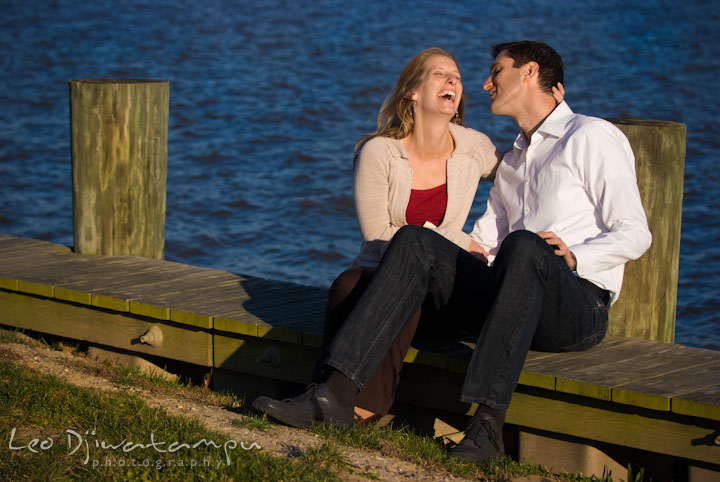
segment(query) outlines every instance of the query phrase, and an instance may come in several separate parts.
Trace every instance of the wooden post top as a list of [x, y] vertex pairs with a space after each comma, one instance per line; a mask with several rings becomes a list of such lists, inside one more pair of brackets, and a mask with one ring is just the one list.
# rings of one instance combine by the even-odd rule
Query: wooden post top
[[169, 81], [156, 80], [144, 79], [130, 79], [108, 78], [91, 78], [87, 79], [78, 79], [70, 80], [71, 83], [78, 83], [101, 84], [134, 84], [157, 83], [169, 83]]
[[652, 127], [685, 127], [685, 124], [677, 122], [656, 120], [639, 119], [628, 117], [620, 117], [618, 118], [606, 118], [606, 120], [614, 124], [627, 125], [634, 125]]

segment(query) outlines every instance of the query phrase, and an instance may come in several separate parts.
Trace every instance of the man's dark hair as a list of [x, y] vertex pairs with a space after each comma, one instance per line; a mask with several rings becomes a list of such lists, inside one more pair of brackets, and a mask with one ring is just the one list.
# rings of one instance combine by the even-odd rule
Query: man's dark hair
[[491, 53], [495, 59], [501, 52], [506, 51], [507, 55], [514, 60], [513, 67], [517, 68], [531, 61], [538, 63], [539, 67], [539, 83], [540, 87], [543, 92], [552, 93], [552, 88], [559, 82], [564, 83], [564, 76], [563, 63], [559, 54], [551, 47], [543, 42], [533, 41], [518, 41], [506, 43], [496, 44], [491, 46]]

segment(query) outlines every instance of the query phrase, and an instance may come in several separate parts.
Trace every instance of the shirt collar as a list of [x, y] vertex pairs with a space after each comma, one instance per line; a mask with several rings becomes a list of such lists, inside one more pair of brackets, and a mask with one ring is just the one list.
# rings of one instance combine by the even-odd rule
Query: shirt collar
[[536, 131], [542, 133], [551, 135], [558, 138], [562, 137], [565, 132], [565, 127], [569, 118], [574, 113], [565, 101], [559, 103], [556, 107], [546, 118]]
[[[564, 100], [554, 108], [555, 109], [548, 115], [535, 132], [540, 134], [552, 136], [558, 138], [563, 136], [565, 132], [567, 123], [573, 112]], [[526, 149], [530, 141], [526, 139], [522, 131], [520, 131], [514, 143], [514, 147], [520, 149]]]

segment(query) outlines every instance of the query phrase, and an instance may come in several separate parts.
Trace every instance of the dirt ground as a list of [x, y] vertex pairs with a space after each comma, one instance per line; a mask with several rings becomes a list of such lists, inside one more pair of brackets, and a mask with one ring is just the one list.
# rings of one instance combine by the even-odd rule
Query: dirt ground
[[[307, 449], [319, 445], [323, 440], [320, 436], [301, 430], [275, 425], [263, 430], [252, 430], [232, 425], [236, 421], [242, 420], [244, 416], [232, 407], [225, 406], [215, 397], [200, 397], [186, 390], [157, 390], [124, 385], [111, 381], [106, 363], [83, 354], [74, 354], [72, 349], [62, 350], [53, 350], [28, 337], [24, 343], [0, 341], [0, 359], [12, 361], [43, 374], [58, 377], [73, 385], [108, 392], [124, 391], [137, 396], [145, 401], [148, 406], [161, 408], [173, 415], [199, 419], [208, 429], [221, 433], [238, 442], [242, 441], [247, 446], [255, 441], [265, 452], [274, 456], [293, 458], [301, 456]], [[361, 474], [374, 474], [382, 481], [397, 481], [408, 480], [433, 482], [466, 480], [437, 469], [429, 469], [381, 452], [348, 447], [338, 444], [341, 452], [350, 465], [350, 469], [339, 474], [344, 480], [357, 481], [367, 481], [368, 477]], [[511, 479], [515, 482], [551, 482], [548, 478], [536, 476]]]

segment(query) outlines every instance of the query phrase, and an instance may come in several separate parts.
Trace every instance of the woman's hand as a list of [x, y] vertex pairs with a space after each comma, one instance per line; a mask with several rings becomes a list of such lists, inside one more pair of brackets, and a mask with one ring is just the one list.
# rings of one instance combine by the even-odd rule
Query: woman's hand
[[565, 91], [563, 84], [559, 82], [558, 81], [557, 86], [552, 87], [552, 92], [553, 96], [555, 99], [557, 104], [561, 103], [564, 99]]
[[487, 263], [489, 254], [487, 250], [472, 239], [471, 238], [470, 245], [468, 248], [468, 252], [479, 259]]

